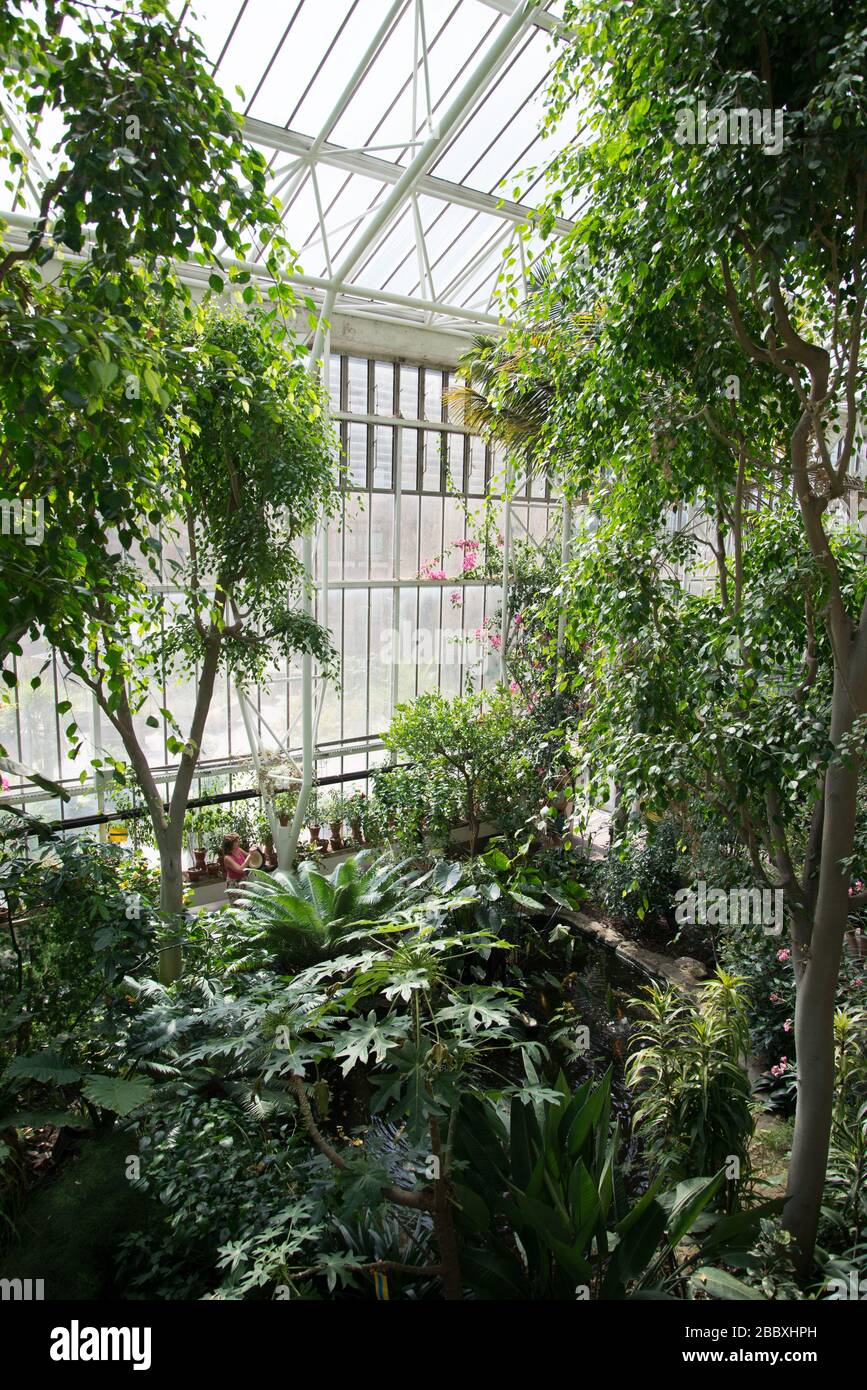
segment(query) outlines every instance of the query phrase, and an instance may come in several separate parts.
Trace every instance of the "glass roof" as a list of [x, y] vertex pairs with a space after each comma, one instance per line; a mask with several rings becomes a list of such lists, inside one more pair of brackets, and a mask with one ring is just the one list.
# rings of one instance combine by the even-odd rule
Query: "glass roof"
[[[560, 3], [527, 4], [515, 0], [305, 0], [278, 6], [271, 0], [200, 0], [197, 6], [178, 2], [177, 13], [197, 33], [229, 98], [246, 117], [249, 137], [267, 158], [273, 192], [281, 199], [288, 238], [299, 253], [302, 278], [317, 292], [337, 283], [337, 305], [472, 331], [497, 319], [495, 292], [504, 256], [526, 211], [537, 205], [544, 183], [544, 169], [558, 147], [577, 132], [562, 129], [554, 141], [539, 137], [545, 79], [551, 64]], [[388, 217], [371, 235], [370, 224], [387, 207]], [[414, 167], [413, 178], [398, 193], [397, 184]], [[526, 263], [542, 248], [529, 244]]]
[[[558, 148], [579, 135], [580, 113], [552, 139], [540, 137], [545, 79], [552, 64], [561, 0], [288, 0], [175, 0], [173, 8], [181, 25], [195, 31], [230, 102], [245, 118], [248, 138], [267, 160], [270, 189], [281, 202], [287, 237], [301, 259], [297, 280], [320, 303], [333, 292], [333, 307], [467, 333], [498, 324], [496, 289], [506, 253], [517, 241], [517, 229], [543, 195], [545, 169]], [[63, 139], [62, 119], [57, 114], [38, 129], [38, 147], [26, 144], [32, 175], [11, 221], [22, 237], [40, 202], [38, 185], [52, 165], [51, 147]], [[543, 248], [530, 238], [515, 262], [526, 270]]]

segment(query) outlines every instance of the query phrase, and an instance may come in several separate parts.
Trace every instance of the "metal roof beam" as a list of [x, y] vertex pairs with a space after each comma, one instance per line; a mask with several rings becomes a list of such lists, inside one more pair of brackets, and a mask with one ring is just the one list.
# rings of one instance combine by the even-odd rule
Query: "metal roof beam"
[[[553, 33], [568, 33], [567, 29], [561, 20], [547, 12], [543, 6], [539, 5], [534, 15], [531, 16], [531, 22], [541, 28]], [[480, 0], [480, 2], [504, 15], [512, 15], [517, 8], [520, 0]]]
[[[396, 185], [407, 171], [406, 167], [359, 150], [350, 150], [326, 141], [318, 142], [312, 137], [248, 117], [244, 122], [246, 135], [254, 143], [267, 146], [295, 156], [311, 163], [318, 162], [389, 185]], [[516, 223], [523, 223], [535, 213], [531, 207], [425, 173], [419, 177], [414, 187], [417, 194], [465, 207]], [[558, 218], [555, 225], [560, 234], [568, 233], [573, 225], [568, 219]]]

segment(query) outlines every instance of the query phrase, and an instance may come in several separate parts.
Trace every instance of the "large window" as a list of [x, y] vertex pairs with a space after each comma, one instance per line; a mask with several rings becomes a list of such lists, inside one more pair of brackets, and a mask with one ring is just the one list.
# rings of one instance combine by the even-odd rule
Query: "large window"
[[[500, 678], [499, 659], [486, 637], [473, 636], [498, 611], [500, 580], [481, 580], [462, 572], [455, 543], [469, 536], [489, 494], [494, 497], [494, 534], [504, 505], [498, 497], [506, 461], [475, 435], [449, 421], [444, 395], [451, 381], [449, 369], [335, 354], [328, 361], [329, 396], [343, 451], [340, 514], [316, 540], [314, 573], [316, 617], [330, 630], [342, 664], [340, 684], [317, 685], [317, 771], [320, 776], [362, 771], [383, 757], [380, 740], [395, 704], [432, 688], [456, 695], [472, 670], [477, 686]], [[28, 645], [18, 663], [19, 688], [13, 702], [0, 708], [0, 740], [18, 760], [69, 787], [74, 797], [65, 807], [22, 784], [11, 789], [38, 814], [69, 820], [112, 808], [111, 788], [99, 788], [90, 760], [107, 751], [122, 758], [121, 742], [89, 693], [66, 675], [50, 650], [38, 643]], [[225, 675], [218, 680], [207, 725], [195, 794], [199, 791], [250, 785], [250, 749], [235, 690]], [[300, 750], [301, 668], [297, 661], [273, 672], [271, 680], [251, 693], [263, 745], [274, 748], [277, 737]], [[136, 721], [152, 765], [169, 784], [177, 758], [169, 754], [161, 709], [168, 707], [185, 728], [195, 700], [195, 683], [168, 680], [155, 689]], [[512, 504], [513, 535], [541, 541], [559, 518], [543, 478], [519, 487]], [[63, 728], [73, 719], [84, 733], [82, 753], [72, 762]], [[424, 567], [445, 554], [449, 582], [423, 577]], [[70, 700], [73, 711], [58, 719], [56, 702]], [[178, 537], [163, 537], [166, 552], [180, 544]]]

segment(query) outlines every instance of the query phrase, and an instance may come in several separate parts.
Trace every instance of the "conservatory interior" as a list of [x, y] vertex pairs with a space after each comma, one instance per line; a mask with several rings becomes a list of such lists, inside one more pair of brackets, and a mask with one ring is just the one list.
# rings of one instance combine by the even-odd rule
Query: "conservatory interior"
[[742, 6], [663, 0], [286, 0], [9, 0], [0, 16], [0, 520], [0, 1284], [5, 1298], [63, 1301], [644, 1301], [679, 1305], [825, 1303], [867, 1297], [867, 450], [864, 443], [867, 161], [864, 15], [857, 4], [777, 0]]

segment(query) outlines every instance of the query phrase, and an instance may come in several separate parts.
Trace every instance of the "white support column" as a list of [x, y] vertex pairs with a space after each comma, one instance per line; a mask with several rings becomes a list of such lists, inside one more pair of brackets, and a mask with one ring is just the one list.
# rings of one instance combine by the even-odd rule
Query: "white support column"
[[390, 678], [390, 709], [393, 716], [399, 697], [399, 681], [401, 646], [400, 629], [400, 593], [402, 526], [402, 454], [403, 430], [400, 425], [395, 430], [396, 441], [395, 452], [393, 549], [393, 578], [395, 583], [392, 596], [392, 631], [393, 635]]
[[[278, 866], [282, 869], [291, 867], [303, 823], [314, 775], [314, 712], [313, 657], [306, 652], [302, 657], [302, 779], [294, 816], [286, 841], [281, 846], [287, 862], [282, 863], [278, 852]], [[311, 617], [313, 611], [312, 592], [310, 586], [313, 569], [313, 536], [309, 532], [303, 539], [303, 561], [305, 577], [302, 611]]]
[[509, 633], [509, 616], [508, 612], [512, 521], [511, 498], [514, 476], [511, 458], [506, 463], [505, 501], [503, 533], [504, 538], [501, 597], [501, 631], [500, 660], [501, 680], [505, 682], [507, 674], [506, 652]]

